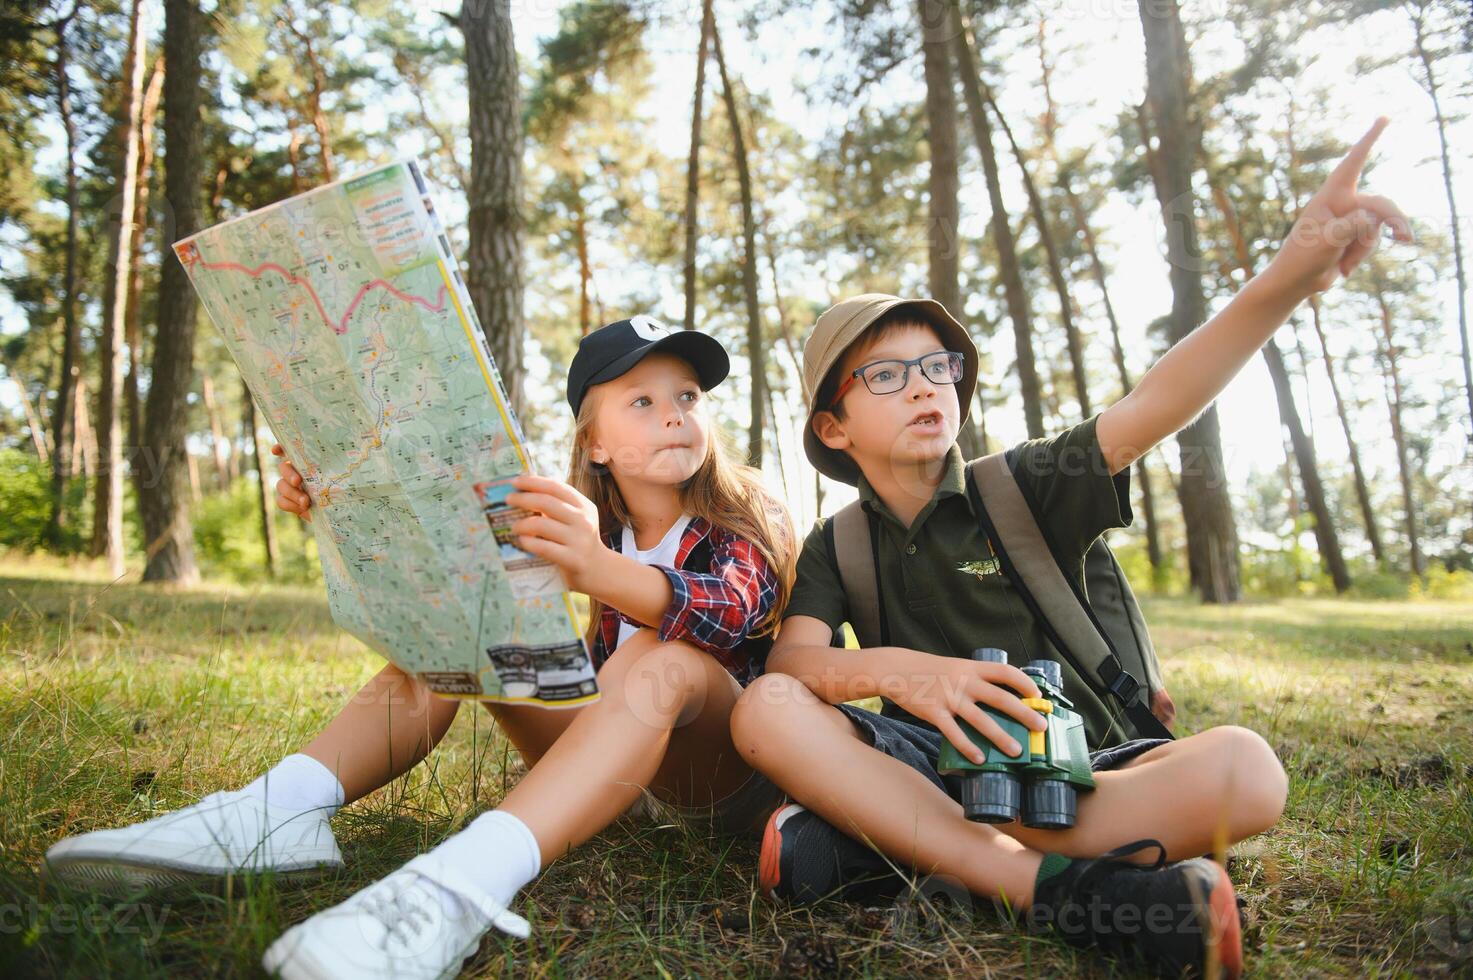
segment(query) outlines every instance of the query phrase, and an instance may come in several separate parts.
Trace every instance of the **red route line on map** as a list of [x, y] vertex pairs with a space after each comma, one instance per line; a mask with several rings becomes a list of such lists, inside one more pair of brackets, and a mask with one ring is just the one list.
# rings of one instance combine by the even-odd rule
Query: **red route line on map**
[[302, 287], [306, 290], [325, 325], [341, 336], [347, 332], [347, 322], [365, 295], [375, 287], [381, 286], [400, 300], [415, 303], [432, 312], [442, 312], [445, 307], [446, 287], [441, 284], [434, 304], [422, 297], [401, 291], [385, 280], [375, 279], [360, 288], [340, 320], [335, 323], [331, 320], [315, 290], [309, 281], [293, 274], [278, 264], [267, 261], [253, 269], [238, 263], [228, 261], [212, 262], [197, 255], [197, 262], [205, 269], [239, 271], [256, 280], [268, 270], [277, 272], [289, 281]]

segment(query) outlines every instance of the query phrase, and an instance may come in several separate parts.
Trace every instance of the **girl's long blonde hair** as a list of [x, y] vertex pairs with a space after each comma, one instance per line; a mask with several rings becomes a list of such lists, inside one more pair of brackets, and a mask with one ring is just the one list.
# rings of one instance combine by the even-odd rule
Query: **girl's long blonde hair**
[[[737, 461], [725, 432], [719, 426], [711, 425], [707, 455], [695, 474], [679, 488], [683, 512], [752, 542], [772, 570], [778, 581], [776, 601], [751, 635], [761, 635], [775, 631], [791, 593], [795, 562], [795, 531], [787, 507], [763, 488], [760, 471]], [[600, 517], [600, 532], [605, 535], [631, 523], [632, 518], [610, 470], [590, 460], [588, 447], [599, 398], [593, 393], [583, 399], [575, 424], [574, 443], [567, 482], [596, 504]], [[590, 639], [598, 631], [603, 603], [590, 597]]]

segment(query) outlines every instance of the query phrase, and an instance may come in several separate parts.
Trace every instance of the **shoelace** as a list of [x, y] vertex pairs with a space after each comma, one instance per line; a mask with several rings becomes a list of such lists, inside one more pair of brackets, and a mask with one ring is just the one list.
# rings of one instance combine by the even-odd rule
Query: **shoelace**
[[1166, 849], [1158, 839], [1142, 839], [1117, 847], [1101, 855], [1087, 860], [1080, 869], [1074, 883], [1075, 888], [1083, 888], [1085, 884], [1098, 876], [1101, 872], [1111, 870], [1106, 862], [1114, 862], [1151, 847], [1156, 848], [1158, 853], [1154, 862], [1149, 865], [1131, 865], [1142, 872], [1160, 870], [1166, 863]]
[[[422, 925], [429, 925], [432, 916], [420, 904], [404, 901], [410, 886], [406, 886], [388, 895], [374, 895], [365, 897], [364, 909], [374, 916], [385, 929], [381, 948], [386, 950], [390, 941], [396, 939], [407, 944], [412, 937], [418, 936]], [[408, 935], [400, 935], [402, 930], [407, 930]]]

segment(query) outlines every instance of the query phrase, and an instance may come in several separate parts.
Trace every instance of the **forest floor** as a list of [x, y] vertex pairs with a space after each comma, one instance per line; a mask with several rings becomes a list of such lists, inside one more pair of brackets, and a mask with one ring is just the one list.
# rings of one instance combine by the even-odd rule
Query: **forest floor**
[[[220, 890], [140, 896], [92, 896], [60, 890], [40, 873], [43, 852], [64, 836], [153, 817], [221, 788], [238, 787], [305, 742], [382, 663], [332, 623], [320, 589], [210, 584], [188, 593], [109, 583], [91, 568], [12, 559], [0, 568], [0, 976], [259, 976], [261, 953], [281, 930], [372, 882], [496, 803], [521, 771], [520, 761], [483, 712], [464, 710], [428, 762], [334, 817], [347, 868], [305, 884], [263, 877], [235, 879]], [[1292, 779], [1287, 811], [1277, 828], [1232, 850], [1228, 866], [1245, 907], [1247, 976], [1420, 976], [1473, 969], [1473, 604], [1296, 599], [1214, 608], [1179, 599], [1148, 599], [1145, 606], [1184, 733], [1230, 722], [1256, 729], [1275, 746]], [[987, 902], [940, 907], [922, 898], [879, 909], [834, 903], [804, 910], [774, 905], [756, 894], [756, 842], [705, 837], [676, 823], [628, 818], [543, 874], [515, 903], [534, 926], [530, 941], [490, 935], [465, 970], [469, 976], [1072, 975], [1130, 975], [1129, 969], [1009, 927]]]

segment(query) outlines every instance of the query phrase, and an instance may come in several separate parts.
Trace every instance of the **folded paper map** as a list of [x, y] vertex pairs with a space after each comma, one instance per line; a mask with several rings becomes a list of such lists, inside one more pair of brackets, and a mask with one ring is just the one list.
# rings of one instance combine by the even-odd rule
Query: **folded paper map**
[[333, 183], [210, 228], [175, 244], [177, 255], [277, 437], [304, 478], [332, 613], [338, 624], [442, 695], [571, 707], [596, 697], [594, 675], [573, 607], [556, 567], [519, 549], [510, 527], [524, 513], [506, 505], [510, 477], [530, 470], [527, 448], [417, 164], [402, 161]]

